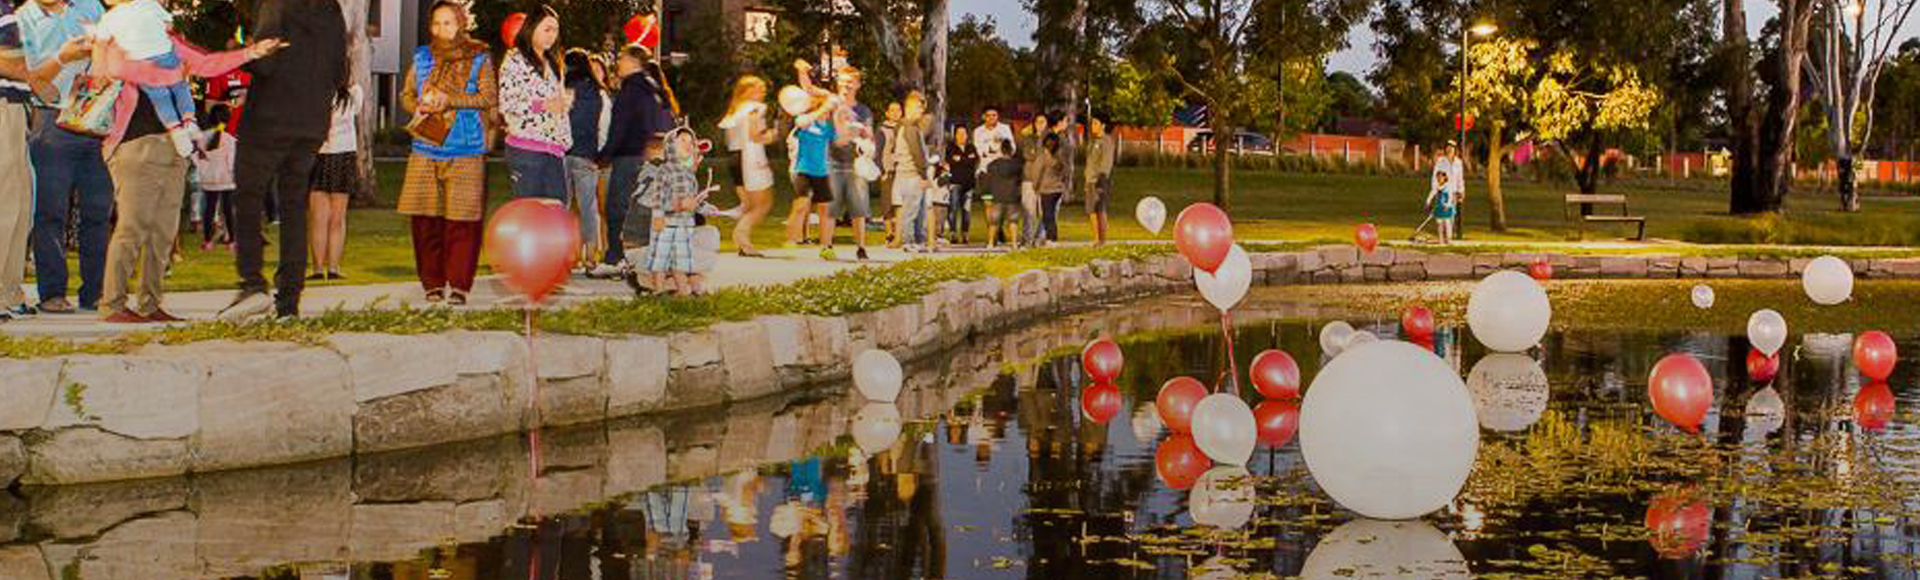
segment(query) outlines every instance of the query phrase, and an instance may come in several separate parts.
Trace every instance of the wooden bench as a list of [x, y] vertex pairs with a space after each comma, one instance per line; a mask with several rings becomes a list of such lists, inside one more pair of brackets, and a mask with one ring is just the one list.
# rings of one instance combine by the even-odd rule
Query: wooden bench
[[[1645, 216], [1628, 215], [1628, 196], [1615, 194], [1566, 194], [1563, 208], [1563, 219], [1572, 220], [1571, 209], [1575, 206], [1579, 207], [1579, 227], [1581, 238], [1585, 236], [1586, 223], [1604, 224], [1625, 223], [1637, 225], [1635, 240], [1645, 240]], [[1616, 206], [1620, 209], [1617, 215], [1595, 214], [1595, 206]]]

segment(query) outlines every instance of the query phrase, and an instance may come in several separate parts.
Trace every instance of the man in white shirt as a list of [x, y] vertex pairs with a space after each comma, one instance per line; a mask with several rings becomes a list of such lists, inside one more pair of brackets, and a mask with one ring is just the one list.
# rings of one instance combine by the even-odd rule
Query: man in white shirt
[[[1439, 156], [1435, 158], [1431, 187], [1444, 187], [1454, 198], [1456, 216], [1454, 234], [1455, 239], [1463, 239], [1465, 186], [1464, 165], [1458, 153], [1457, 143], [1450, 140]], [[1443, 186], [1439, 179], [1440, 174], [1445, 174], [1447, 178]]]
[[980, 155], [978, 170], [983, 175], [993, 160], [1014, 156], [1017, 152], [1017, 145], [1011, 126], [1000, 123], [1000, 110], [994, 106], [988, 106], [982, 112], [982, 124], [974, 130], [972, 142]]

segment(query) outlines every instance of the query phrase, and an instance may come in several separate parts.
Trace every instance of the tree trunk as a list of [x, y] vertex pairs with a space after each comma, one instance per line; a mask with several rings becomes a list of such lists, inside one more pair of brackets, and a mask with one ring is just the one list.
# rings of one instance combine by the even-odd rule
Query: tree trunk
[[1507, 232], [1507, 219], [1501, 183], [1503, 140], [1503, 121], [1493, 120], [1488, 123], [1488, 160], [1486, 170], [1488, 194], [1488, 204], [1491, 215], [1491, 229], [1496, 232]]
[[1756, 125], [1753, 94], [1755, 82], [1743, 0], [1724, 0], [1723, 37], [1722, 56], [1733, 62], [1735, 69], [1728, 77], [1726, 104], [1729, 121], [1730, 185], [1729, 212], [1735, 214], [1750, 214], [1771, 211], [1759, 179], [1758, 129]]
[[357, 161], [359, 168], [358, 188], [351, 193], [350, 206], [358, 208], [376, 207], [379, 203], [377, 174], [374, 159], [374, 135], [379, 124], [377, 112], [379, 97], [371, 72], [372, 45], [366, 29], [367, 0], [342, 0], [342, 8], [350, 36], [349, 49], [350, 75], [353, 83], [360, 87], [363, 97], [361, 109], [357, 114]]
[[944, 152], [946, 140], [952, 135], [945, 130], [947, 115], [948, 28], [948, 0], [934, 0], [927, 10], [921, 41], [920, 58], [924, 63], [923, 69], [927, 74], [925, 85], [926, 111], [933, 116], [933, 134], [928, 144], [932, 153], [939, 154]]
[[1214, 161], [1214, 185], [1213, 202], [1223, 210], [1231, 210], [1230, 194], [1231, 144], [1233, 140], [1234, 129], [1227, 125], [1224, 114], [1217, 111], [1213, 115]]
[[1858, 194], [1854, 165], [1855, 161], [1850, 150], [1844, 150], [1837, 158], [1836, 162], [1838, 174], [1837, 186], [1841, 202], [1841, 212], [1856, 212], [1860, 210], [1860, 202]]
[[1604, 168], [1604, 154], [1605, 150], [1599, 131], [1589, 129], [1587, 146], [1584, 155], [1584, 162], [1576, 173], [1576, 180], [1581, 194], [1592, 194], [1597, 192]]

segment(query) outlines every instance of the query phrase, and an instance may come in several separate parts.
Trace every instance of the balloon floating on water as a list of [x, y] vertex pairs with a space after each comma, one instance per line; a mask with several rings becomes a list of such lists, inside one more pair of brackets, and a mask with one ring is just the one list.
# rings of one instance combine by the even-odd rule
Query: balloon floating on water
[[1688, 432], [1696, 432], [1713, 403], [1713, 386], [1711, 376], [1703, 365], [1690, 354], [1679, 353], [1666, 356], [1656, 363], [1652, 369], [1648, 385], [1649, 396], [1657, 413], [1670, 422]]
[[1176, 433], [1161, 443], [1156, 451], [1155, 458], [1156, 473], [1169, 488], [1177, 490], [1190, 489], [1212, 465], [1211, 461], [1201, 452], [1190, 435]]
[[1424, 306], [1416, 305], [1405, 309], [1401, 316], [1401, 325], [1403, 333], [1409, 338], [1416, 339], [1431, 338], [1435, 330], [1435, 322], [1433, 312]]
[[1194, 272], [1195, 284], [1204, 298], [1216, 308], [1224, 312], [1232, 309], [1244, 299], [1250, 288], [1252, 278], [1250, 257], [1239, 244], [1232, 245], [1226, 258], [1213, 272], [1198, 270]]
[[1752, 346], [1768, 356], [1776, 355], [1785, 344], [1788, 332], [1787, 323], [1779, 313], [1770, 309], [1764, 309], [1751, 314], [1747, 326], [1747, 336]]
[[1191, 429], [1196, 443], [1205, 454], [1216, 463], [1227, 465], [1245, 465], [1250, 458], [1257, 442], [1257, 428], [1254, 413], [1243, 400], [1233, 394], [1217, 393], [1202, 399], [1194, 408]]
[[1854, 343], [1852, 353], [1854, 363], [1863, 375], [1876, 381], [1886, 381], [1890, 376], [1897, 362], [1897, 348], [1893, 340], [1884, 332], [1875, 330], [1862, 333]]
[[1268, 400], [1253, 408], [1259, 444], [1274, 448], [1283, 447], [1295, 437], [1299, 428], [1300, 407], [1292, 401]]
[[1136, 205], [1135, 217], [1142, 227], [1156, 235], [1160, 233], [1164, 227], [1167, 216], [1167, 207], [1158, 197], [1148, 196], [1140, 200]]
[[1715, 303], [1716, 299], [1715, 292], [1712, 287], [1702, 284], [1693, 286], [1690, 292], [1690, 298], [1692, 303], [1696, 308], [1703, 309], [1711, 309]]
[[1327, 364], [1308, 389], [1301, 410], [1300, 437], [1302, 454], [1315, 481], [1341, 505], [1369, 517], [1385, 519], [1412, 519], [1444, 507], [1457, 495], [1471, 471], [1477, 449], [1479, 428], [1471, 395], [1451, 366], [1432, 352], [1402, 341], [1383, 341], [1357, 346]]
[[853, 377], [857, 390], [870, 401], [891, 402], [896, 400], [901, 390], [904, 379], [904, 372], [898, 360], [889, 352], [876, 349], [869, 349], [856, 356], [853, 367]]
[[1772, 381], [1777, 375], [1779, 368], [1779, 358], [1777, 354], [1770, 356], [1756, 349], [1750, 348], [1745, 360], [1746, 369], [1750, 380], [1756, 383], [1767, 383]]
[[1292, 356], [1282, 350], [1267, 350], [1256, 355], [1249, 368], [1252, 383], [1262, 396], [1271, 399], [1290, 399], [1299, 397], [1300, 371], [1297, 362]]
[[1198, 270], [1211, 273], [1218, 269], [1226, 259], [1233, 245], [1232, 223], [1222, 209], [1208, 203], [1196, 203], [1183, 210], [1176, 220], [1175, 228], [1175, 245], [1179, 252]]
[[1336, 320], [1328, 323], [1323, 326], [1318, 336], [1318, 340], [1323, 352], [1331, 356], [1338, 356], [1347, 344], [1348, 340], [1355, 331], [1348, 322]]
[[1478, 283], [1470, 297], [1468, 308], [1468, 321], [1474, 337], [1489, 349], [1498, 352], [1518, 352], [1526, 350], [1539, 343], [1548, 329], [1553, 313], [1547, 294], [1537, 281], [1515, 271], [1500, 271], [1487, 277]]
[[1190, 377], [1177, 377], [1166, 382], [1156, 397], [1155, 406], [1163, 423], [1175, 433], [1190, 433], [1195, 406], [1208, 395], [1207, 388], [1197, 380]]
[[1813, 302], [1822, 305], [1837, 305], [1850, 298], [1854, 283], [1853, 272], [1846, 262], [1834, 256], [1823, 256], [1810, 261], [1802, 273], [1802, 283], [1804, 291]]
[[1111, 339], [1101, 338], [1091, 342], [1084, 348], [1081, 356], [1083, 367], [1091, 379], [1096, 383], [1113, 383], [1121, 373], [1124, 366], [1124, 354], [1119, 345]]

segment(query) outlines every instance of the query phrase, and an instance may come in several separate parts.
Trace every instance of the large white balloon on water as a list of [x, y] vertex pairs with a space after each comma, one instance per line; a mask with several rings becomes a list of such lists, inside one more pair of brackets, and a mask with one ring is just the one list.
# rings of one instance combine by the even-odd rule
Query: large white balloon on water
[[1431, 351], [1406, 342], [1385, 340], [1357, 346], [1335, 359], [1320, 372], [1307, 391], [1300, 413], [1300, 441], [1304, 458], [1315, 481], [1339, 504], [1368, 517], [1387, 519], [1415, 518], [1447, 506], [1465, 483], [1475, 460], [1479, 431], [1473, 400], [1461, 379], [1448, 364]]
[[1203, 398], [1194, 408], [1191, 421], [1191, 432], [1199, 449], [1216, 463], [1228, 465], [1245, 465], [1251, 457], [1257, 441], [1257, 430], [1254, 415], [1248, 405], [1234, 394], [1217, 393]]
[[1305, 580], [1416, 579], [1423, 580], [1467, 580], [1473, 577], [1464, 556], [1445, 534], [1425, 521], [1384, 521], [1369, 519], [1358, 519], [1342, 525], [1323, 537], [1303, 563], [1299, 578]]
[[1350, 324], [1344, 321], [1336, 320], [1325, 324], [1318, 335], [1318, 341], [1324, 352], [1331, 356], [1336, 356], [1344, 350], [1351, 335], [1356, 331]]
[[1511, 432], [1523, 430], [1538, 421], [1548, 406], [1550, 391], [1547, 376], [1538, 362], [1524, 355], [1512, 353], [1494, 353], [1483, 357], [1469, 372], [1466, 383], [1473, 399], [1480, 426], [1494, 431]]
[[1246, 468], [1228, 465], [1212, 467], [1199, 478], [1190, 492], [1188, 507], [1189, 513], [1195, 524], [1224, 529], [1238, 529], [1249, 522], [1255, 507], [1254, 485]]
[[1813, 302], [1822, 305], [1837, 305], [1850, 298], [1854, 283], [1853, 272], [1846, 262], [1834, 256], [1823, 256], [1813, 260], [1807, 265], [1802, 274], [1802, 283], [1804, 291]]
[[870, 401], [891, 402], [896, 400], [901, 390], [904, 379], [904, 372], [898, 360], [886, 350], [869, 349], [856, 356], [853, 366], [853, 377], [857, 390]]
[[1768, 356], [1773, 356], [1784, 346], [1788, 332], [1787, 323], [1782, 315], [1772, 309], [1764, 309], [1751, 314], [1747, 324], [1747, 336], [1752, 346]]
[[1165, 225], [1167, 214], [1167, 207], [1158, 197], [1148, 196], [1140, 200], [1136, 206], [1136, 218], [1142, 227], [1155, 234], [1159, 234]]
[[856, 446], [865, 456], [872, 456], [886, 451], [894, 445], [901, 434], [903, 426], [900, 412], [894, 404], [875, 402], [863, 406], [854, 416], [852, 432]]
[[1702, 284], [1692, 287], [1690, 297], [1693, 305], [1700, 309], [1711, 309], [1715, 303], [1716, 299], [1715, 292], [1712, 287]]
[[1249, 291], [1252, 279], [1250, 258], [1240, 245], [1235, 244], [1231, 248], [1226, 258], [1215, 272], [1210, 273], [1197, 269], [1193, 270], [1196, 285], [1203, 296], [1208, 302], [1221, 311], [1230, 310], [1241, 302]]
[[1498, 352], [1518, 352], [1526, 350], [1538, 344], [1548, 329], [1552, 314], [1550, 301], [1544, 289], [1531, 277], [1516, 271], [1500, 271], [1487, 277], [1478, 283], [1471, 296], [1468, 307], [1468, 321], [1474, 337], [1489, 349]]

